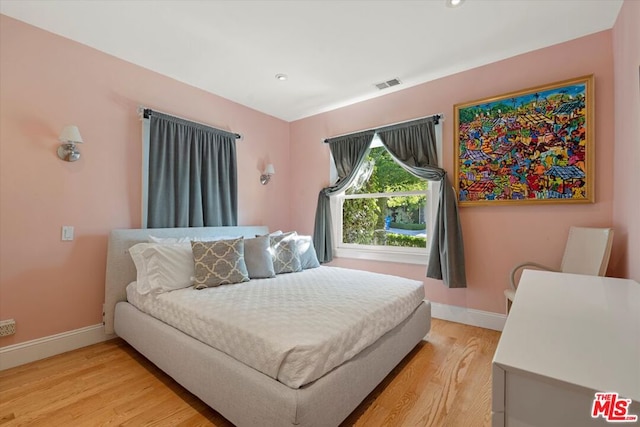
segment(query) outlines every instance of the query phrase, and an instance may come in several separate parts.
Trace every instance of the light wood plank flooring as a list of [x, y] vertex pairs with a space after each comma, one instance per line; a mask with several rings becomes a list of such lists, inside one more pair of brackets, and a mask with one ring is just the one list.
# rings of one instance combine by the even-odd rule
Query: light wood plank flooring
[[[103, 425], [204, 426], [228, 427], [233, 425], [176, 383], [119, 338], [25, 365], [0, 372], [0, 423], [1, 427], [22, 425], [39, 426], [99, 426]], [[406, 426], [469, 427], [490, 425], [491, 381], [491, 362], [500, 334], [494, 331], [433, 319], [429, 340], [418, 345], [345, 421], [342, 426]]]

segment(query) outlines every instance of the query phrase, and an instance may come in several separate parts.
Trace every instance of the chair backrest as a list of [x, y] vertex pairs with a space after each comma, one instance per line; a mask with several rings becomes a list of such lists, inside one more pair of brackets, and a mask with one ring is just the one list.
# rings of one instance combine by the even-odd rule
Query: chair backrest
[[561, 267], [561, 272], [598, 276], [604, 276], [606, 272], [609, 260], [613, 238], [613, 230], [610, 228], [599, 228], [571, 227], [564, 254]]

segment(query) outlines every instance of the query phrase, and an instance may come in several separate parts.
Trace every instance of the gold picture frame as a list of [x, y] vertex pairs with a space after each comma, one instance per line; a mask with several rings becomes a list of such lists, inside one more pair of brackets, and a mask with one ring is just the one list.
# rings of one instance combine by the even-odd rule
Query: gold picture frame
[[459, 204], [463, 206], [540, 203], [594, 203], [594, 75], [581, 77], [460, 104], [454, 105], [454, 160], [455, 186]]

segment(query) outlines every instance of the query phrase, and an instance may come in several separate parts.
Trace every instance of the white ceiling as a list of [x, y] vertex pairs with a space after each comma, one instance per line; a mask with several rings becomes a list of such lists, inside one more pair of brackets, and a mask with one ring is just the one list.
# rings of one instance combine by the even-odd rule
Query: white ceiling
[[[444, 0], [295, 1], [145, 0], [0, 0], [0, 13], [10, 16], [276, 117], [291, 121], [385, 94], [488, 63], [611, 28], [624, 0], [467, 0], [458, 8], [447, 7]], [[399, 77], [403, 84], [380, 91], [373, 84]], [[290, 78], [283, 82], [275, 79], [276, 73], [286, 73]]]

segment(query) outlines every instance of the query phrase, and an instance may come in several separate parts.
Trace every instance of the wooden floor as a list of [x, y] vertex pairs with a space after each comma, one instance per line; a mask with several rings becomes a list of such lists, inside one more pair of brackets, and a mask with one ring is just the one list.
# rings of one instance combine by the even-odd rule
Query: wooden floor
[[[110, 341], [0, 372], [0, 426], [60, 426], [143, 425], [166, 426], [233, 426], [229, 422], [167, 376], [119, 338]], [[500, 336], [499, 332], [433, 319], [429, 340], [418, 345], [404, 360], [365, 400], [344, 422], [342, 426], [409, 426], [490, 426], [491, 380], [490, 364]]]

